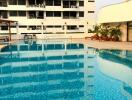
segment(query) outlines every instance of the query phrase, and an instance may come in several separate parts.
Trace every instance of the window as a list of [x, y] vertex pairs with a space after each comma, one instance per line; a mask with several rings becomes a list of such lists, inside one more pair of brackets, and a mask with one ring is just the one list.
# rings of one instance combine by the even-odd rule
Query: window
[[52, 26], [48, 25], [50, 26], [46, 26], [46, 28], [53, 28], [55, 26], [50, 25]]
[[32, 19], [36, 18], [36, 12], [34, 11], [30, 11], [28, 12], [29, 14], [29, 19]]
[[[18, 0], [18, 6], [19, 5], [26, 5], [26, 0]], [[16, 0], [16, 1], [17, 1], [17, 0]]]
[[8, 30], [8, 26], [1, 26], [1, 30]]
[[54, 0], [54, 6], [61, 6], [61, 0]]
[[58, 26], [53, 26], [56, 28], [63, 28], [61, 26], [57, 25]]
[[7, 11], [0, 11], [0, 17], [3, 18], [8, 18]]
[[17, 16], [17, 11], [10, 11], [10, 16]]
[[70, 1], [70, 8], [77, 8], [77, 4], [76, 6], [77, 2], [75, 1]]
[[94, 13], [94, 11], [88, 11], [88, 13]]
[[95, 2], [95, 0], [88, 0], [88, 2]]
[[9, 5], [17, 5], [17, 0], [9, 0]]
[[0, 0], [0, 7], [7, 7], [7, 1], [5, 0]]
[[78, 29], [76, 25], [70, 25], [72, 26], [67, 26], [67, 29], [70, 30], [74, 30]]
[[63, 1], [63, 8], [69, 8], [70, 2], [68, 1]]
[[26, 16], [26, 12], [24, 11], [19, 11], [18, 14], [18, 16]]
[[53, 0], [46, 0], [46, 6], [53, 6]]
[[26, 12], [24, 11], [10, 11], [10, 16], [13, 16], [11, 17], [16, 16], [26, 16]]
[[65, 11], [67, 12], [63, 12], [63, 18], [69, 18], [69, 12]]
[[54, 17], [61, 17], [61, 12], [59, 12], [55, 11], [54, 13]]
[[84, 6], [84, 1], [79, 1], [79, 6]]
[[27, 28], [27, 26], [19, 26], [19, 28]]
[[83, 29], [84, 25], [79, 25], [80, 29], [82, 27]]
[[13, 25], [9, 27], [13, 28], [17, 28], [16, 27], [15, 25]]
[[70, 17], [72, 18], [76, 18], [77, 12], [70, 12]]
[[46, 13], [46, 17], [53, 17], [53, 11], [47, 11]]
[[84, 12], [82, 11], [80, 12], [79, 13], [79, 17], [84, 17]]

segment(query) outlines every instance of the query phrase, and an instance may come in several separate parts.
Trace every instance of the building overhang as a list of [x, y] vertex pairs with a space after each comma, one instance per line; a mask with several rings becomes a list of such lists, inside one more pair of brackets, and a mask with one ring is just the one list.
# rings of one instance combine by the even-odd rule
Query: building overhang
[[131, 11], [132, 7], [132, 0], [129, 1], [120, 3], [107, 6], [103, 7], [99, 12], [98, 19], [98, 23], [97, 21], [98, 24], [105, 23], [115, 23], [124, 22], [128, 22], [132, 21], [132, 15]]
[[14, 23], [18, 21], [9, 20], [1, 19], [0, 18], [0, 23], [4, 23], [2, 22], [7, 23]]

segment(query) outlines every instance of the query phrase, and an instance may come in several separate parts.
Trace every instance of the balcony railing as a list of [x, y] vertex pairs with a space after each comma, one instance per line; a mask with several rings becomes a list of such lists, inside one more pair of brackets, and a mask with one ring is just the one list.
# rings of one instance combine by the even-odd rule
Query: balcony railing
[[74, 17], [70, 16], [71, 17], [67, 16], [63, 16], [63, 19], [78, 19], [78, 17]]
[[43, 4], [37, 4], [35, 5], [28, 5], [28, 7], [34, 7], [45, 8], [45, 5]]
[[63, 5], [63, 8], [78, 8], [78, 6], [76, 5]]
[[0, 19], [7, 19], [9, 17], [1, 15], [0, 14]]

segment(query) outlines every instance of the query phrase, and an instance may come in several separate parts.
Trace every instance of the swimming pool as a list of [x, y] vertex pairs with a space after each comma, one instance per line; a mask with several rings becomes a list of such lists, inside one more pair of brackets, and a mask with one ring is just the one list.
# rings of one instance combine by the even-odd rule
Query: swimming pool
[[132, 100], [132, 51], [108, 50], [99, 50], [89, 47], [85, 44], [75, 42], [67, 40], [39, 40], [37, 41], [19, 41], [6, 47], [1, 51], [0, 56], [0, 100], [28, 100], [26, 99], [33, 100]]

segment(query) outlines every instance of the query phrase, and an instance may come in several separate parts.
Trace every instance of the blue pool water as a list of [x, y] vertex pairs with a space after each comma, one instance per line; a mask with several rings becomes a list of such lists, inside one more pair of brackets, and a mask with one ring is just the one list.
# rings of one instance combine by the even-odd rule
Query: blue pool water
[[0, 100], [132, 100], [132, 51], [108, 50], [99, 50], [89, 47], [84, 44], [70, 41], [66, 40], [60, 40], [56, 41], [54, 40], [50, 41], [20, 41], [14, 44], [12, 44], [2, 49], [0, 53]]

